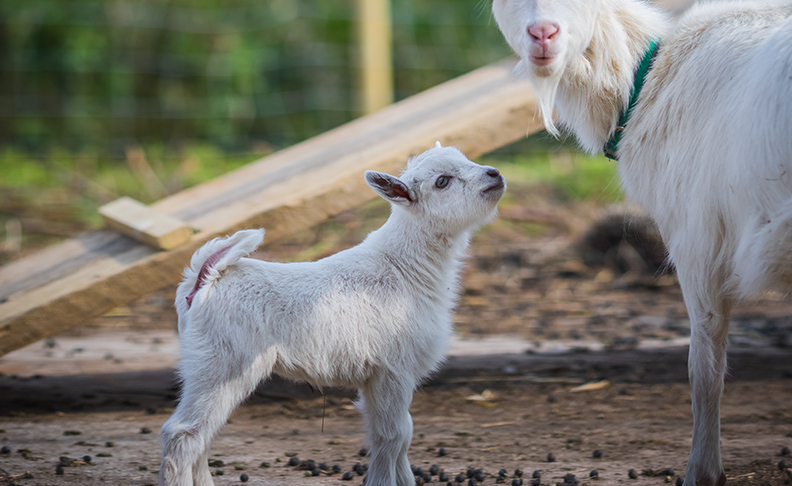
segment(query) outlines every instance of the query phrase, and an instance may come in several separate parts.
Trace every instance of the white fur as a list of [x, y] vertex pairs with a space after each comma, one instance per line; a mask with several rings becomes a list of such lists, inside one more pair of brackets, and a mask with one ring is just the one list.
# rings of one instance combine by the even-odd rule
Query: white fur
[[[657, 222], [677, 271], [692, 324], [689, 362], [694, 422], [693, 441], [685, 478], [685, 486], [725, 483], [720, 451], [720, 405], [726, 361], [726, 347], [730, 310], [736, 300], [770, 289], [792, 290], [792, 11], [790, 0], [713, 2], [696, 5], [672, 28], [662, 12], [641, 0], [494, 0], [493, 11], [505, 38], [522, 60], [517, 71], [535, 82], [548, 129], [553, 129], [552, 110], [555, 106], [559, 123], [574, 134], [583, 148], [592, 153], [601, 150], [629, 98], [634, 71], [651, 37], [663, 37], [662, 45], [621, 141], [618, 166], [627, 196], [642, 205]], [[550, 66], [536, 66], [530, 60], [536, 44], [526, 33], [527, 27], [541, 21], [561, 25], [550, 47], [556, 56]]]
[[[207, 460], [210, 443], [234, 409], [263, 380], [273, 373], [320, 387], [337, 386], [358, 388], [361, 396], [357, 404], [364, 417], [370, 449], [367, 486], [412, 486], [414, 481], [406, 454], [413, 434], [409, 407], [415, 387], [441, 363], [452, 329], [451, 316], [455, 301], [460, 268], [472, 231], [493, 218], [506, 185], [496, 169], [474, 164], [455, 148], [437, 146], [412, 159], [400, 178], [368, 170], [365, 181], [392, 204], [392, 214], [385, 224], [356, 247], [315, 262], [281, 264], [243, 258], [262, 242], [263, 230], [242, 231], [229, 238], [215, 239], [196, 252], [177, 292], [181, 354], [179, 373], [183, 383], [181, 400], [173, 416], [163, 425], [160, 484], [171, 486], [212, 485]], [[211, 269], [189, 307], [186, 297], [192, 293], [202, 267], [210, 256], [231, 245], [232, 249]], [[449, 180], [444, 188], [435, 185], [441, 175]]]

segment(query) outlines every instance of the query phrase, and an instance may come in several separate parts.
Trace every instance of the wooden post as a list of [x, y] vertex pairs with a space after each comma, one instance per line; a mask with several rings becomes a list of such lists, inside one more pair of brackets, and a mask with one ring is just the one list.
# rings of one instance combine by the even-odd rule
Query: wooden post
[[359, 54], [359, 66], [360, 108], [364, 114], [369, 114], [393, 103], [392, 30], [389, 0], [357, 0], [357, 10]]

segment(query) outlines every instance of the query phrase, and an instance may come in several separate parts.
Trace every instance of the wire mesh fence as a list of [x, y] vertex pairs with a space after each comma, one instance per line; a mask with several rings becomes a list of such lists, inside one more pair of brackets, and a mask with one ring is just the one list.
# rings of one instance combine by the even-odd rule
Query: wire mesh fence
[[[359, 97], [355, 2], [351, 0], [5, 0], [0, 3], [0, 144], [35, 152], [58, 147], [76, 151], [89, 147], [116, 152], [132, 144], [204, 142], [228, 150], [247, 150], [258, 142], [283, 147], [344, 123], [359, 115]], [[488, 0], [392, 0], [394, 98], [401, 99], [488, 63], [510, 55], [491, 17]]]

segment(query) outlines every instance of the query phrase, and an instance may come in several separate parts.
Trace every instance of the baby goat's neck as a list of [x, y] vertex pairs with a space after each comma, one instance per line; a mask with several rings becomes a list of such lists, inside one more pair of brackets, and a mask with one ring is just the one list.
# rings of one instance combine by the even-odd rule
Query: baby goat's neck
[[394, 266], [421, 287], [436, 288], [446, 288], [454, 283], [459, 271], [459, 262], [465, 255], [470, 239], [470, 232], [466, 231], [456, 234], [450, 234], [437, 227], [427, 225], [423, 222], [399, 208], [395, 208], [387, 222], [380, 228], [369, 235], [366, 241], [379, 251]]
[[633, 84], [634, 72], [651, 39], [663, 37], [668, 29], [668, 19], [661, 11], [638, 0], [610, 0], [604, 2], [595, 23], [593, 36], [586, 50], [570, 63], [560, 82], [556, 105], [562, 124], [572, 131], [583, 148], [593, 154], [599, 152], [615, 128], [621, 113], [627, 106]]

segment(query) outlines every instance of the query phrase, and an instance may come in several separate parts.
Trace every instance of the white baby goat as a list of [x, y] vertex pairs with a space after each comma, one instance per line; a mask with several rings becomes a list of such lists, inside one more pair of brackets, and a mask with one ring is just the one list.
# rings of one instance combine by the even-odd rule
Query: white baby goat
[[252, 392], [259, 382], [273, 374], [321, 387], [341, 386], [360, 389], [358, 406], [364, 417], [370, 449], [367, 486], [414, 486], [414, 478], [406, 455], [413, 435], [409, 409], [414, 388], [441, 363], [452, 329], [451, 317], [461, 265], [472, 231], [495, 217], [497, 204], [505, 190], [505, 181], [496, 169], [472, 163], [458, 149], [438, 145], [410, 160], [401, 178], [374, 171], [365, 172], [366, 183], [392, 205], [391, 218], [356, 247], [315, 262], [281, 264], [243, 258], [259, 246], [265, 231], [249, 230], [209, 242], [195, 253], [177, 292], [181, 357], [178, 367], [183, 386], [181, 400], [172, 417], [162, 426], [162, 460], [159, 483], [170, 486], [207, 486], [213, 484], [207, 462], [210, 443], [236, 406]]
[[[722, 395], [730, 311], [734, 302], [751, 294], [774, 288], [787, 292], [792, 288], [792, 17], [792, 2], [775, 0], [702, 3], [694, 7], [672, 28], [663, 13], [642, 0], [493, 0], [494, 16], [508, 43], [521, 59], [516, 71], [533, 81], [547, 129], [557, 134], [552, 118], [555, 107], [559, 122], [573, 133], [583, 148], [592, 153], [599, 151], [622, 124], [620, 147], [615, 151], [626, 196], [642, 205], [657, 222], [680, 281], [691, 322], [689, 365], [694, 423], [692, 446], [684, 486], [725, 484], [720, 449], [720, 400]], [[619, 115], [627, 110], [638, 68], [652, 39], [662, 39], [640, 95], [626, 123]]]

